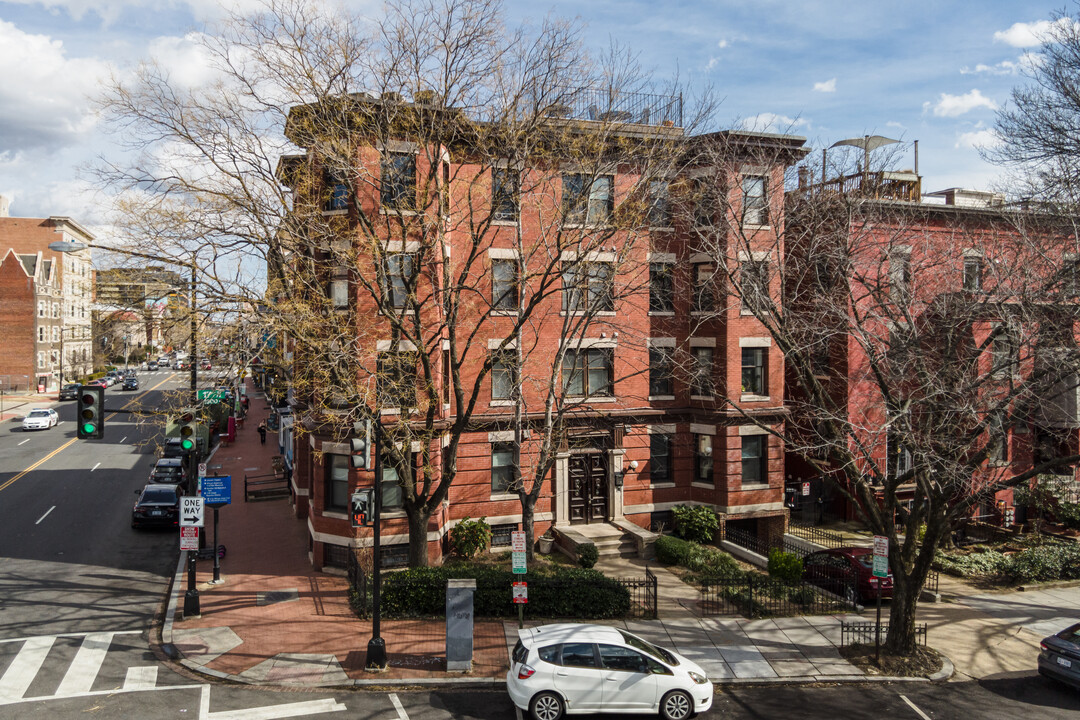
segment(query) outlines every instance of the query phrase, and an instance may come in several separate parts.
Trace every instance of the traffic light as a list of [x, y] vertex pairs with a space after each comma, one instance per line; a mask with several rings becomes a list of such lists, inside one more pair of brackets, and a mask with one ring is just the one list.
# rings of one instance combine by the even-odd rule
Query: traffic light
[[370, 459], [371, 457], [371, 420], [354, 422], [354, 432], [356, 436], [350, 439], [351, 453], [351, 467], [355, 469], [371, 469]]
[[196, 432], [197, 420], [195, 410], [186, 410], [181, 414], [177, 420], [179, 427], [179, 433], [181, 449], [185, 452], [193, 452], [196, 447]]
[[372, 525], [372, 518], [374, 507], [374, 492], [372, 488], [359, 489], [352, 493], [350, 500], [350, 517], [352, 527], [364, 527]]
[[77, 438], [82, 439], [102, 439], [104, 432], [104, 388], [99, 386], [84, 386], [79, 389], [77, 415]]

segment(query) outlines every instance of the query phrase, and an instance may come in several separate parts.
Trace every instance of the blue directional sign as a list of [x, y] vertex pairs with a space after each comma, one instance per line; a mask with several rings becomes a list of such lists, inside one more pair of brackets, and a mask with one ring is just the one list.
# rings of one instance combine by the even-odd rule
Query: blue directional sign
[[231, 504], [231, 476], [214, 476], [201, 478], [201, 494], [205, 502], [209, 506], [217, 506]]

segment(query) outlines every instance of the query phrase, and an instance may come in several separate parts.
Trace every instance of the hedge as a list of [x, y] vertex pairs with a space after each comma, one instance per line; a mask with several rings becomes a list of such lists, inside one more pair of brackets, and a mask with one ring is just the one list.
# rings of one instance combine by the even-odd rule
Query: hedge
[[706, 577], [735, 577], [743, 574], [734, 558], [726, 552], [671, 536], [661, 535], [654, 544], [657, 560], [668, 565], [680, 565]]
[[461, 564], [430, 567], [410, 568], [384, 575], [381, 593], [381, 613], [388, 617], [421, 617], [442, 616], [445, 612], [446, 581], [451, 578], [475, 578], [477, 587], [474, 597], [474, 614], [479, 617], [515, 617], [518, 610], [511, 600], [511, 582], [528, 581], [528, 599], [527, 614], [534, 618], [584, 618], [595, 619], [624, 617], [629, 611], [631, 600], [629, 591], [617, 581], [593, 570], [565, 567], [531, 573], [526, 577], [502, 569]]

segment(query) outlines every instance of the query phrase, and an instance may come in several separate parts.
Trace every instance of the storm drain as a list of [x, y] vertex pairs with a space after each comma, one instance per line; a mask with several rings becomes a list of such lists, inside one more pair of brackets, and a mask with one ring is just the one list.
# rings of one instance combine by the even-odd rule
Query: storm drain
[[299, 593], [297, 589], [287, 589], [283, 590], [276, 590], [256, 593], [256, 606], [264, 606], [285, 602], [294, 601], [299, 599]]

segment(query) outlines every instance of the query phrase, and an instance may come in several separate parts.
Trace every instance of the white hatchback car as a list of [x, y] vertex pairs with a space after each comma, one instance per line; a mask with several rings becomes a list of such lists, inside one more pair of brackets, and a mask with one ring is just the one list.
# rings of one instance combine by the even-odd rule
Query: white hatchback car
[[45, 408], [34, 408], [24, 418], [22, 424], [22, 430], [43, 430], [48, 429], [57, 425], [59, 421], [58, 415], [54, 410]]
[[699, 666], [678, 654], [656, 646], [620, 628], [585, 624], [555, 624], [520, 630], [507, 677], [507, 689], [514, 704], [536, 720], [558, 720], [565, 714], [603, 713], [658, 713], [666, 720], [684, 720], [711, 707], [714, 692], [713, 685]]

